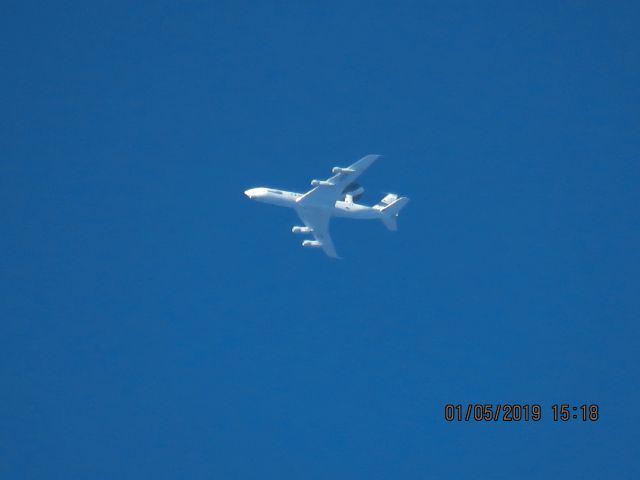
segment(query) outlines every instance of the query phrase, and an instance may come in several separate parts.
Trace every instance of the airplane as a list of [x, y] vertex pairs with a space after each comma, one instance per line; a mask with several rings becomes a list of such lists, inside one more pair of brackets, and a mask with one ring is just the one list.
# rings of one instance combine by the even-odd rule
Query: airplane
[[399, 197], [395, 194], [389, 193], [376, 205], [368, 206], [355, 203], [363, 196], [364, 189], [354, 181], [381, 155], [367, 155], [346, 168], [336, 167], [332, 169], [333, 176], [326, 180], [312, 180], [310, 184], [313, 188], [304, 194], [263, 187], [247, 189], [244, 193], [249, 199], [294, 209], [305, 226], [293, 226], [292, 233], [300, 234], [311, 234], [315, 240], [303, 240], [302, 247], [321, 248], [328, 257], [339, 258], [329, 233], [329, 222], [332, 217], [341, 217], [355, 219], [378, 219], [391, 231], [397, 230], [397, 218], [400, 211], [410, 200], [406, 197]]

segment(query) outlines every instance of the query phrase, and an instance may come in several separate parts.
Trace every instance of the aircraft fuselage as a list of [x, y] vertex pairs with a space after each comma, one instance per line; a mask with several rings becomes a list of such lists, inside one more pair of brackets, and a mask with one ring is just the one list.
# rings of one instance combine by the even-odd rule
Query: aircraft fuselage
[[379, 219], [382, 215], [380, 210], [372, 207], [347, 201], [336, 201], [334, 205], [307, 203], [302, 206], [295, 201], [304, 194], [262, 187], [247, 190], [244, 192], [247, 197], [254, 200], [279, 206], [291, 208], [298, 210], [303, 209], [323, 209], [329, 211], [331, 216], [358, 219]]

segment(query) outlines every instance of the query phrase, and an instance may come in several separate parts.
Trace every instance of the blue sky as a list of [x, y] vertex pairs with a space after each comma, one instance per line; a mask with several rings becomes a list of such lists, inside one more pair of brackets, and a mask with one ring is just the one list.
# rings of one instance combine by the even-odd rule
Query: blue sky
[[[331, 2], [162, 2], [10, 2], [1, 8], [2, 67], [0, 293], [1, 477], [22, 479], [117, 478], [350, 478], [639, 478], [638, 329], [640, 86], [638, 6], [632, 2]], [[333, 221], [332, 232], [342, 261], [331, 261], [317, 251], [303, 250], [289, 228], [298, 221], [291, 211], [250, 202], [241, 192], [257, 185], [304, 191], [312, 178], [326, 178], [334, 165], [346, 166], [369, 152], [385, 155], [362, 179], [367, 203], [376, 203], [388, 190], [412, 197], [394, 234], [377, 222]], [[538, 423], [445, 423], [445, 403], [542, 403], [545, 417]], [[562, 403], [599, 403], [602, 417], [597, 423], [554, 423], [550, 407]]]

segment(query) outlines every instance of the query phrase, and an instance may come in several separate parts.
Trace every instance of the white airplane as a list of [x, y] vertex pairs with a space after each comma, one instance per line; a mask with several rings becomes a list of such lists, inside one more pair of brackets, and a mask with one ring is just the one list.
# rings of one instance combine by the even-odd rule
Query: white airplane
[[329, 257], [338, 258], [333, 242], [329, 234], [329, 223], [332, 216], [356, 219], [380, 219], [388, 229], [393, 231], [397, 230], [397, 219], [399, 211], [409, 202], [408, 198], [389, 193], [375, 206], [367, 206], [354, 203], [364, 194], [364, 189], [354, 182], [380, 155], [368, 155], [346, 168], [336, 167], [332, 169], [333, 176], [327, 180], [312, 180], [311, 184], [314, 188], [303, 194], [262, 187], [249, 189], [244, 192], [246, 196], [253, 200], [291, 208], [295, 210], [305, 226], [293, 226], [292, 233], [312, 234], [315, 240], [304, 240], [301, 246], [322, 248]]

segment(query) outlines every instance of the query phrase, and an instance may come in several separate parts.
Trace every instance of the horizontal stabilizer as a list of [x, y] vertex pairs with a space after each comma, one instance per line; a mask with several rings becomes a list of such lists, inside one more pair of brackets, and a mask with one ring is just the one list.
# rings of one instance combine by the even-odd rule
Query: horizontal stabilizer
[[409, 198], [405, 197], [401, 197], [396, 200], [383, 208], [382, 208], [381, 212], [386, 213], [390, 215], [397, 215], [402, 208], [409, 202]]
[[384, 224], [389, 230], [393, 231], [397, 231], [397, 218], [399, 213], [402, 208], [408, 204], [410, 198], [402, 197], [395, 200], [381, 209], [382, 216], [381, 219]]
[[379, 205], [382, 207], [389, 205], [398, 199], [397, 195], [392, 193], [388, 193], [380, 202]]

